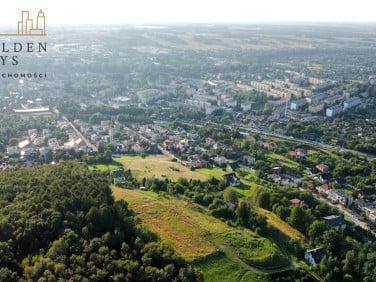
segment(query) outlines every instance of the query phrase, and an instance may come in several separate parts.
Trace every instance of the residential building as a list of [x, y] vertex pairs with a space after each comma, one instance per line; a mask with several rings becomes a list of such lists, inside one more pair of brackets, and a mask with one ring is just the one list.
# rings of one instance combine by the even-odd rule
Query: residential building
[[323, 220], [329, 224], [330, 225], [334, 227], [337, 231], [344, 230], [347, 226], [346, 222], [342, 216], [330, 215], [332, 216], [323, 217]]
[[55, 149], [59, 148], [59, 143], [57, 139], [58, 138], [49, 138], [48, 141], [48, 145], [51, 149]]
[[325, 104], [323, 103], [313, 103], [309, 105], [308, 109], [309, 113], [317, 113], [323, 110], [324, 110], [325, 106]]
[[332, 96], [326, 98], [324, 101], [327, 105], [332, 105], [343, 101], [344, 97], [343, 95], [338, 95], [340, 94]]
[[30, 156], [34, 153], [34, 149], [32, 148], [26, 148], [22, 150], [20, 154], [21, 154], [21, 157], [26, 158]]
[[17, 146], [9, 146], [11, 147], [7, 147], [7, 155], [10, 156], [18, 155], [19, 154], [19, 150]]
[[325, 183], [325, 184], [320, 185], [322, 186], [318, 186], [315, 188], [318, 193], [323, 193], [329, 195], [331, 193], [331, 189], [329, 185]]
[[329, 172], [329, 166], [328, 166], [324, 164], [318, 164], [317, 166], [316, 164], [316, 168], [322, 173], [326, 173]]
[[118, 168], [120, 169], [116, 169], [111, 171], [111, 175], [113, 176], [113, 182], [114, 184], [121, 183], [125, 182], [126, 181], [125, 172], [123, 168]]
[[361, 102], [360, 98], [358, 97], [354, 97], [350, 99], [349, 99], [344, 102], [344, 110], [354, 107], [360, 104]]
[[300, 205], [304, 204], [304, 201], [301, 200], [297, 198], [292, 198], [294, 199], [289, 200], [289, 203], [292, 205]]
[[297, 110], [303, 106], [307, 104], [308, 104], [308, 102], [306, 98], [302, 98], [304, 99], [294, 100], [296, 101], [291, 101], [290, 108], [292, 110]]
[[245, 165], [251, 166], [255, 164], [256, 160], [255, 157], [249, 156], [244, 156], [243, 159], [243, 163], [244, 161]]
[[335, 105], [331, 107], [326, 109], [326, 116], [328, 117], [332, 117], [336, 115], [337, 115], [342, 112], [343, 108], [342, 110], [342, 105], [340, 104], [336, 104], [338, 105]]
[[223, 166], [227, 164], [228, 162], [228, 161], [225, 157], [221, 156], [218, 156], [211, 158], [214, 164], [218, 166]]
[[240, 179], [234, 174], [236, 173], [229, 173], [224, 175], [223, 174], [222, 178], [224, 181], [230, 185], [235, 187], [240, 185], [241, 184]]
[[353, 202], [353, 197], [344, 193], [344, 192], [336, 190], [337, 189], [332, 189], [330, 194], [328, 198], [332, 203], [338, 203], [346, 207], [350, 206]]
[[328, 256], [328, 254], [325, 248], [321, 247], [322, 248], [318, 248], [306, 251], [304, 257], [307, 262], [312, 265], [315, 265], [320, 263], [323, 258]]

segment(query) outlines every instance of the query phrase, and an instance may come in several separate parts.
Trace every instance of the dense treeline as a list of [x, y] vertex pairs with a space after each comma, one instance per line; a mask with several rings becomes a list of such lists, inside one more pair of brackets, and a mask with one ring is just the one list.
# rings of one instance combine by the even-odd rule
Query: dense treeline
[[59, 110], [66, 115], [69, 119], [73, 120], [78, 118], [90, 123], [93, 124], [99, 123], [104, 120], [108, 120], [115, 119], [122, 124], [135, 123], [147, 124], [152, 122], [151, 116], [153, 112], [151, 110], [147, 110], [136, 107], [130, 106], [122, 106], [118, 108], [114, 108], [110, 106], [91, 106], [84, 110], [82, 110], [78, 104], [74, 100], [64, 99], [59, 102], [57, 106]]
[[106, 179], [95, 172], [91, 172], [83, 165], [77, 162], [67, 161], [54, 166], [46, 166], [1, 172], [0, 187], [0, 281], [36, 281], [42, 278], [45, 281], [199, 281], [202, 277], [181, 258], [175, 253], [171, 246], [158, 241], [155, 235], [143, 227], [124, 201], [114, 201]]

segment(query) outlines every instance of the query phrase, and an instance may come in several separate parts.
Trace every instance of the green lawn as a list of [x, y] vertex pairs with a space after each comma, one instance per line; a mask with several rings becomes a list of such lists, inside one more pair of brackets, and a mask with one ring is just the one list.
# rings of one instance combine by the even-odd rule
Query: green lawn
[[136, 160], [141, 159], [143, 158], [139, 155], [131, 156], [125, 155], [127, 156], [123, 156], [118, 158], [114, 158], [114, 160], [121, 163], [123, 161]]
[[229, 173], [226, 171], [222, 170], [222, 168], [198, 168], [200, 169], [196, 169], [195, 171], [202, 174], [203, 175], [208, 177], [209, 178], [213, 177], [219, 180], [221, 180], [223, 175]]
[[[296, 162], [283, 156], [279, 154], [273, 153], [271, 153], [266, 156], [273, 160], [278, 160], [281, 166], [292, 168], [298, 168], [299, 164]], [[282, 159], [284, 160], [279, 160]]]
[[90, 165], [89, 167], [89, 170], [99, 170], [105, 172], [110, 172], [111, 170], [119, 168], [119, 166], [118, 165], [110, 164], [98, 164], [94, 165]]

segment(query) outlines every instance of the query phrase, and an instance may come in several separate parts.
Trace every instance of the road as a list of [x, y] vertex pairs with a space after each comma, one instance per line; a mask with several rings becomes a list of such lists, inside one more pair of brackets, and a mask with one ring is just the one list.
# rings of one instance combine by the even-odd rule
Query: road
[[62, 115], [63, 120], [67, 122], [71, 127], [79, 138], [80, 138], [85, 142], [87, 146], [92, 148], [94, 152], [97, 152], [98, 150], [97, 146], [93, 144], [85, 137], [82, 134], [74, 125], [74, 124], [69, 121], [67, 117], [63, 116]]
[[[376, 156], [368, 154], [363, 153], [358, 151], [342, 148], [327, 144], [317, 142], [285, 135], [280, 134], [247, 126], [240, 124], [232, 124], [230, 125], [224, 125], [225, 128], [230, 129], [236, 129], [241, 130], [243, 134], [246, 133], [257, 133], [263, 135], [274, 137], [291, 141], [295, 141], [301, 143], [332, 150], [338, 150], [341, 152], [349, 152], [353, 154], [366, 157], [369, 161], [376, 159]], [[200, 127], [204, 125], [197, 125], [187, 121], [180, 120], [180, 122], [185, 125], [192, 126], [194, 125]], [[211, 125], [221, 129], [222, 125], [214, 122], [210, 122]]]
[[371, 233], [375, 236], [376, 236], [376, 233], [369, 229], [368, 224], [360, 220], [359, 219], [357, 214], [350, 210], [346, 208], [341, 205], [340, 204], [336, 205], [323, 198], [322, 198], [317, 195], [313, 193], [312, 195], [319, 201], [322, 201], [333, 207], [337, 208], [353, 221], [355, 225], [360, 227], [365, 230], [369, 231]]
[[[269, 136], [287, 140], [291, 141], [295, 141], [301, 143], [332, 150], [339, 150], [342, 152], [349, 152], [356, 155], [367, 157], [368, 160], [372, 160], [376, 159], [376, 156], [367, 154], [357, 151], [338, 147], [331, 145], [326, 144], [308, 140], [304, 139], [297, 138], [276, 133], [265, 131], [250, 127], [242, 127], [240, 126], [237, 128], [245, 131], [248, 132], [256, 133]], [[235, 128], [237, 127], [231, 126], [225, 126], [228, 128]]]

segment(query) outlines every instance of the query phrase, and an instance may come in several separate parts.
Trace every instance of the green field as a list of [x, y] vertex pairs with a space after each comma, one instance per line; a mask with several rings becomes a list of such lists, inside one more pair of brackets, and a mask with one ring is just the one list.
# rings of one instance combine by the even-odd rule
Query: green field
[[[180, 255], [189, 261], [194, 261], [196, 266], [203, 271], [206, 281], [240, 281], [247, 271], [256, 272], [258, 270], [246, 264], [246, 261], [255, 266], [271, 266], [276, 268], [283, 265], [286, 260], [278, 246], [272, 243], [269, 239], [260, 237], [248, 230], [231, 227], [224, 222], [208, 214], [205, 208], [170, 196], [161, 197], [155, 192], [124, 189], [112, 185], [112, 190], [116, 200], [123, 199], [127, 201], [130, 208], [136, 212], [148, 228], [159, 235], [161, 239], [170, 242]], [[243, 247], [252, 243], [254, 248], [248, 251]], [[241, 254], [237, 253], [237, 249], [241, 249]], [[225, 280], [219, 279], [222, 276]]]
[[200, 168], [195, 171], [199, 173], [203, 175], [204, 175], [209, 178], [213, 177], [219, 180], [221, 180], [223, 175], [228, 174], [226, 173], [230, 173], [226, 171], [221, 168]]
[[280, 155], [275, 153], [271, 153], [267, 155], [267, 157], [273, 160], [278, 161], [281, 166], [292, 168], [298, 168], [299, 166], [300, 165], [296, 162]]
[[166, 240], [170, 242], [181, 256], [189, 260], [209, 255], [216, 252], [219, 249], [207, 238], [211, 234], [216, 234], [229, 231], [231, 229], [225, 223], [209, 215], [200, 212], [199, 207], [173, 197], [158, 197], [156, 193], [135, 190], [122, 189], [112, 185], [113, 194], [116, 200], [123, 199], [127, 201], [129, 205], [140, 217], [148, 228], [157, 233], [162, 240]]
[[115, 161], [123, 165], [127, 169], [131, 169], [132, 175], [136, 178], [140, 180], [145, 177], [147, 178], [160, 177], [165, 177], [174, 181], [182, 177], [189, 179], [198, 179], [204, 181], [208, 178], [204, 175], [195, 171], [191, 171], [190, 169], [178, 162], [174, 161], [169, 157], [162, 155], [156, 155], [154, 156], [147, 156], [143, 158], [139, 156], [124, 156], [120, 158], [114, 158], [114, 162]]
[[215, 254], [203, 259], [194, 262], [194, 266], [202, 272], [204, 276], [205, 281], [212, 282], [224, 281], [227, 282], [248, 282], [252, 281], [263, 282], [272, 282], [268, 275], [263, 273], [257, 272], [243, 268], [237, 263], [231, 260], [222, 252], [219, 252]]
[[96, 165], [91, 165], [89, 166], [89, 170], [99, 170], [103, 172], [109, 172], [114, 169], [116, 169], [120, 166], [113, 164], [98, 164]]
[[225, 241], [237, 251], [238, 255], [242, 260], [252, 266], [260, 267], [269, 269], [283, 267], [289, 264], [289, 260], [280, 250], [277, 246], [268, 239], [263, 237], [257, 237], [237, 230], [233, 230], [224, 234]]
[[232, 261], [223, 253], [218, 253], [207, 258], [197, 261], [193, 265], [198, 268], [204, 275], [205, 281], [212, 282], [224, 281], [229, 282], [236, 282], [240, 280], [247, 271], [237, 263]]
[[249, 282], [253, 281], [258, 282], [272, 282], [272, 280], [267, 274], [261, 273], [257, 273], [249, 271], [244, 274], [244, 276], [238, 281], [241, 282]]

